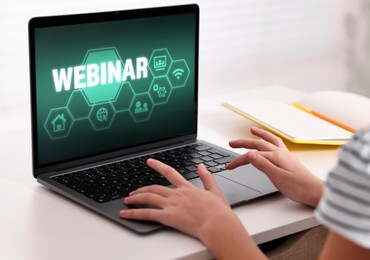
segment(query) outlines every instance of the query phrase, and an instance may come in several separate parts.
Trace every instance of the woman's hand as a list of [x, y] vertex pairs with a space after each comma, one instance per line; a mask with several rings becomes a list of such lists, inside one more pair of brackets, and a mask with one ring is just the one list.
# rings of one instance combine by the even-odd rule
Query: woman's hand
[[297, 202], [303, 203], [312, 207], [316, 207], [321, 196], [323, 187], [323, 182], [302, 165], [296, 157], [288, 150], [283, 142], [280, 138], [265, 130], [254, 127], [252, 127], [250, 132], [261, 139], [249, 139], [230, 141], [230, 146], [234, 148], [243, 148], [254, 149], [254, 151], [250, 151], [234, 160], [227, 165], [226, 168], [231, 170], [242, 165], [250, 163], [266, 174], [279, 191], [291, 199]]
[[130, 194], [124, 201], [126, 205], [149, 205], [155, 208], [133, 208], [120, 211], [120, 217], [129, 219], [155, 221], [179, 230], [201, 240], [217, 259], [244, 259], [248, 256], [251, 259], [264, 259], [265, 257], [255, 244], [237, 217], [231, 209], [221, 190], [213, 177], [202, 163], [198, 167], [198, 172], [205, 189], [201, 189], [195, 186], [186, 180], [173, 168], [154, 159], [150, 159], [146, 162], [150, 167], [162, 174], [175, 188], [171, 188], [158, 185], [147, 186], [140, 188]]
[[140, 220], [148, 220], [155, 221], [174, 228], [198, 238], [202, 235], [200, 233], [208, 222], [213, 220], [216, 216], [229, 214], [234, 216], [223, 194], [212, 175], [211, 175], [203, 164], [198, 166], [199, 175], [203, 183], [205, 190], [200, 189], [195, 186], [186, 180], [173, 168], [154, 159], [150, 159], [146, 162], [150, 167], [162, 174], [175, 188], [171, 188], [159, 185], [146, 186], [130, 193], [130, 196], [125, 198], [124, 203], [128, 205], [140, 204], [153, 206], [155, 208], [126, 209], [120, 212], [121, 217]]

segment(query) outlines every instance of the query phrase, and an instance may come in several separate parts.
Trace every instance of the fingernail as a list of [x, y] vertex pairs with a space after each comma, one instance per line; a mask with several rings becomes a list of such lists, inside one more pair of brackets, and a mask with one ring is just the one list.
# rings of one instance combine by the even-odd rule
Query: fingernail
[[197, 168], [197, 173], [200, 174], [202, 173], [200, 172], [206, 172], [207, 170], [204, 164], [202, 163], [200, 163]]
[[201, 163], [200, 166], [201, 168], [202, 166], [203, 170], [207, 170], [207, 169], [205, 165], [206, 164]]
[[256, 161], [257, 156], [258, 155], [254, 152], [248, 152], [248, 155], [249, 159], [254, 161], [255, 159]]

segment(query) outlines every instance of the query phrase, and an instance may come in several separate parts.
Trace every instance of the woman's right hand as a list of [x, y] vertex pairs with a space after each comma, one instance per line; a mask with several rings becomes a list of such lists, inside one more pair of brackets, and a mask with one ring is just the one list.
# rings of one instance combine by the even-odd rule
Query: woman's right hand
[[242, 139], [230, 141], [231, 148], [242, 148], [255, 149], [240, 156], [228, 164], [226, 168], [231, 170], [245, 164], [250, 163], [267, 175], [267, 176], [280, 192], [291, 199], [297, 202], [303, 203], [312, 207], [316, 207], [321, 196], [323, 188], [323, 181], [318, 178], [305, 167], [287, 148], [281, 139], [273, 134], [260, 128], [252, 127], [250, 132], [261, 139]]

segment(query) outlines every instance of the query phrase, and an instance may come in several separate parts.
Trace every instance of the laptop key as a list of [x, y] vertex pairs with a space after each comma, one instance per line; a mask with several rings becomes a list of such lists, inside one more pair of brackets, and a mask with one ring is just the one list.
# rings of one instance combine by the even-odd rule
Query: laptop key
[[215, 160], [214, 161], [220, 164], [223, 164], [231, 162], [234, 158], [230, 156], [226, 157], [225, 157]]
[[209, 156], [204, 156], [200, 158], [198, 158], [204, 161], [205, 162], [215, 160]]
[[193, 158], [197, 158], [202, 157], [202, 155], [196, 152], [193, 152], [188, 155]]
[[184, 173], [183, 177], [188, 180], [198, 177], [199, 175], [194, 172], [190, 172], [185, 174]]
[[188, 169], [184, 168], [178, 168], [177, 171], [182, 175], [183, 175], [190, 172]]
[[195, 163], [195, 164], [199, 164], [205, 162], [201, 159], [200, 158], [196, 159], [192, 159], [191, 161]]
[[223, 170], [217, 167], [209, 167], [208, 170], [212, 173], [216, 173], [221, 171]]
[[219, 164], [213, 161], [207, 161], [209, 162], [205, 162], [205, 165], [209, 167], [213, 167], [219, 165]]
[[114, 200], [119, 199], [123, 197], [121, 194], [116, 194], [111, 196], [111, 200]]
[[193, 165], [191, 166], [186, 167], [187, 170], [192, 171], [197, 171], [197, 167]]
[[156, 158], [176, 169], [184, 178], [188, 180], [199, 177], [197, 173], [197, 165], [200, 163], [205, 163], [211, 173], [215, 173], [223, 170], [226, 163], [230, 162], [234, 158], [231, 156], [223, 156], [223, 152], [209, 147], [206, 145], [196, 144], [139, 157], [99, 166], [68, 174], [61, 175], [53, 178], [56, 181], [100, 203], [104, 203], [113, 200], [128, 196], [129, 192], [141, 187], [155, 184], [168, 186], [170, 184], [164, 177], [146, 165], [147, 158]]
[[223, 157], [225, 157], [217, 153], [215, 153], [210, 155], [209, 156], [215, 159], [219, 159]]
[[206, 151], [202, 151], [198, 153], [202, 155], [204, 156], [207, 156], [211, 154], [210, 152]]
[[201, 144], [198, 145], [194, 148], [199, 151], [209, 150], [210, 148], [211, 147]]

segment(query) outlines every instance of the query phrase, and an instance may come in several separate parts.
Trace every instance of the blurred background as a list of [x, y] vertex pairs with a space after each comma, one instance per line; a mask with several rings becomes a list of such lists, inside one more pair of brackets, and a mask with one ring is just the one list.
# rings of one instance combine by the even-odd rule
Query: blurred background
[[0, 33], [1, 37], [0, 60], [0, 130], [12, 129], [25, 126], [29, 128], [29, 90], [28, 45], [27, 24], [31, 17], [86, 12], [96, 12], [190, 3], [197, 3], [200, 7], [200, 83], [199, 87], [200, 97], [275, 84], [309, 92], [322, 89], [346, 90], [370, 96], [370, 31], [370, 0], [228, 0], [172, 1], [156, 0], [106, 0], [102, 1], [60, 0], [49, 1], [45, 0], [2, 0], [0, 4]]

